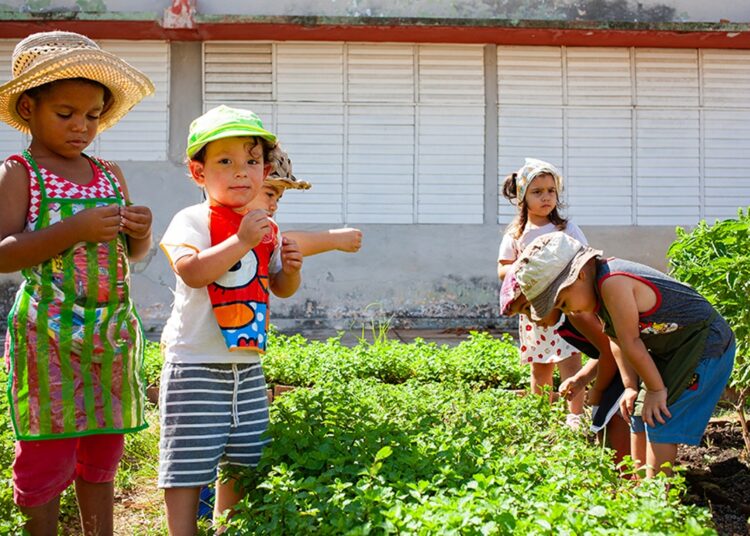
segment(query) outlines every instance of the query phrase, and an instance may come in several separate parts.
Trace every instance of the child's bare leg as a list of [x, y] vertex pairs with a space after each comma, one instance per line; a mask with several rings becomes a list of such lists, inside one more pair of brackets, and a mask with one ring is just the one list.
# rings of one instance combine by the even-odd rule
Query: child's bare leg
[[[244, 490], [237, 479], [231, 476], [224, 478], [220, 478], [216, 483], [216, 488], [214, 512], [214, 520], [227, 510], [231, 509], [244, 498], [245, 494]], [[232, 514], [230, 510], [229, 516], [230, 518]], [[217, 529], [221, 532], [221, 527]]]
[[646, 436], [645, 432], [640, 432], [638, 433], [631, 433], [630, 437], [631, 451], [631, 457], [634, 461], [635, 469], [641, 469], [646, 462], [647, 457], [646, 450]]
[[[581, 368], [581, 353], [575, 353], [566, 359], [557, 363], [560, 373], [560, 378], [563, 381], [575, 375]], [[568, 409], [569, 413], [577, 415], [582, 414], [585, 394], [583, 389], [579, 394], [572, 398], [568, 402]]]
[[25, 525], [25, 530], [32, 536], [57, 536], [57, 524], [59, 513], [59, 504], [60, 496], [42, 505], [34, 507], [19, 507], [20, 511], [28, 518]]
[[531, 363], [531, 389], [533, 394], [541, 394], [544, 387], [547, 386], [552, 387], [553, 383], [553, 379], [554, 363]]
[[[659, 443], [654, 443], [648, 442], [646, 450], [647, 458], [647, 477], [652, 477], [661, 472], [667, 476], [672, 476], [672, 467], [675, 463], [677, 452], [677, 444]], [[668, 467], [662, 467], [663, 464], [668, 462], [671, 465]]]
[[199, 501], [200, 487], [184, 487], [182, 488], [169, 488], [165, 489], [165, 501], [167, 513], [167, 521], [170, 536], [194, 536], [197, 532], [197, 514]]
[[113, 534], [113, 516], [114, 482], [91, 483], [80, 478], [76, 479], [75, 486], [84, 536], [90, 536], [109, 535]]
[[611, 419], [607, 425], [607, 445], [615, 451], [614, 463], [618, 464], [623, 460], [624, 456], [630, 454], [631, 450], [631, 443], [630, 430], [628, 425], [620, 415], [616, 414]]

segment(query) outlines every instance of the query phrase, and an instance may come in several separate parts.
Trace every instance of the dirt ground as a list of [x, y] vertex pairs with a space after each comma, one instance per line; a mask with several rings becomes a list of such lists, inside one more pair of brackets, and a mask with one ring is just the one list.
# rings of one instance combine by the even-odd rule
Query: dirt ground
[[721, 536], [750, 535], [748, 520], [750, 513], [750, 466], [743, 452], [744, 447], [739, 420], [713, 420], [709, 425], [700, 446], [696, 447], [681, 446], [678, 455], [678, 463], [686, 468], [685, 476], [688, 484], [688, 493], [683, 502], [708, 507], [711, 511], [716, 529]]

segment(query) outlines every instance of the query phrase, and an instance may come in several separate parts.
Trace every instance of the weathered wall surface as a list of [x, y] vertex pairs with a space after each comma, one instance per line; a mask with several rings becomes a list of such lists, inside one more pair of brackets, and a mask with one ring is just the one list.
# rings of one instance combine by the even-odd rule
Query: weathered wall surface
[[[197, 13], [209, 15], [313, 15], [344, 16], [361, 11], [367, 13], [368, 6], [387, 16], [437, 17], [466, 12], [466, 16], [472, 16], [472, 3], [467, 1], [462, 9], [455, 9], [456, 5], [461, 6], [462, 2], [437, 2], [424, 0], [407, 4], [393, 0], [389, 2], [385, 0], [366, 2], [323, 0], [315, 2], [296, 0], [255, 0], [251, 2], [244, 0], [197, 0], [196, 5]], [[709, 2], [702, 0], [641, 0], [629, 2], [632, 8], [638, 3], [645, 11], [655, 6], [663, 6], [674, 9], [674, 20], [716, 22], [722, 19], [738, 22], [750, 22], [750, 3], [740, 0], [716, 0]], [[0, 6], [12, 11], [71, 10], [113, 12], [151, 12], [160, 13], [173, 3], [169, 0], [5, 0]], [[545, 11], [541, 7], [533, 12], [543, 15]], [[511, 9], [514, 4], [509, 2], [507, 9]], [[556, 3], [540, 3], [540, 5], [552, 5]], [[613, 14], [618, 9], [612, 9]]]
[[[372, 321], [391, 321], [394, 326], [422, 328], [481, 327], [502, 327], [512, 324], [498, 315], [498, 286], [496, 274], [496, 259], [501, 227], [496, 225], [456, 226], [361, 226], [365, 236], [362, 248], [358, 254], [328, 253], [305, 259], [302, 286], [290, 299], [272, 301], [272, 322], [285, 329], [299, 327], [357, 328]], [[605, 255], [631, 259], [662, 269], [666, 268], [664, 253], [675, 236], [672, 229], [661, 227], [633, 230], [616, 227], [591, 229], [583, 227], [591, 244], [604, 250]], [[125, 172], [137, 186], [134, 196], [156, 208], [155, 239], [160, 237], [172, 212], [197, 200], [197, 193], [178, 170], [137, 169], [128, 165]], [[174, 277], [163, 254], [155, 247], [146, 260], [133, 266], [133, 293], [146, 328], [153, 333], [159, 331], [170, 310]], [[5, 318], [18, 279], [13, 276], [0, 280], [0, 315]], [[149, 194], [143, 191], [147, 177]]]

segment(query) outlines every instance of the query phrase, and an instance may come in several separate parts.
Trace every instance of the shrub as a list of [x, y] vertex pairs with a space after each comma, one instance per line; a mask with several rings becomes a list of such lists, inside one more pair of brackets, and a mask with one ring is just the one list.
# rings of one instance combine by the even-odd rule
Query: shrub
[[734, 332], [737, 340], [737, 355], [730, 383], [741, 393], [738, 408], [743, 424], [746, 446], [750, 453], [750, 439], [743, 409], [750, 394], [750, 213], [739, 210], [737, 219], [718, 221], [710, 226], [703, 220], [690, 232], [677, 227], [677, 238], [668, 251], [671, 273], [675, 278], [690, 285], [708, 299], [721, 315], [728, 321]]

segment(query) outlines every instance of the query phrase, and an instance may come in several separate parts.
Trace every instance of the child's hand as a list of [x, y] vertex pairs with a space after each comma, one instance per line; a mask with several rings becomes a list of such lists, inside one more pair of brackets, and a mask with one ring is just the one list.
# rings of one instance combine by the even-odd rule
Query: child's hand
[[282, 240], [281, 258], [282, 260], [282, 271], [287, 274], [292, 275], [298, 273], [302, 266], [303, 256], [297, 243], [293, 240], [283, 235]]
[[247, 213], [243, 218], [237, 233], [239, 240], [251, 248], [257, 246], [265, 235], [271, 231], [271, 227], [270, 220], [264, 210], [256, 209]]
[[77, 213], [70, 219], [74, 220], [80, 233], [82, 241], [96, 243], [113, 241], [117, 236], [120, 231], [121, 218], [120, 215], [120, 207], [115, 204], [85, 209]]
[[142, 240], [148, 238], [151, 232], [152, 218], [152, 214], [149, 208], [145, 206], [130, 205], [132, 206], [125, 206], [120, 209], [122, 231], [127, 235], [136, 240]]
[[329, 231], [334, 237], [336, 241], [336, 249], [346, 252], [356, 252], [360, 249], [362, 241], [362, 233], [359, 229], [353, 228], [342, 228], [340, 229], [333, 229]]
[[585, 386], [583, 379], [573, 376], [563, 381], [560, 385], [558, 391], [562, 397], [569, 401], [576, 397], [582, 390]]
[[671, 414], [668, 409], [667, 404], [667, 398], [668, 390], [666, 388], [656, 391], [647, 390], [645, 395], [642, 413], [643, 419], [645, 423], [652, 427], [657, 423], [664, 424], [665, 422], [664, 416], [671, 419]]
[[639, 392], [635, 389], [627, 387], [629, 388], [625, 388], [624, 393], [620, 401], [620, 410], [625, 421], [629, 423], [634, 410], [635, 402]]

